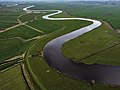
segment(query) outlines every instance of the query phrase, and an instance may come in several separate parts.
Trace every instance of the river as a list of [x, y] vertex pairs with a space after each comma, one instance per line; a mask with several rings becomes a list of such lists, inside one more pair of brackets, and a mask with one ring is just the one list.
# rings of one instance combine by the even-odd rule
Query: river
[[84, 27], [67, 34], [61, 36], [52, 40], [46, 44], [43, 50], [43, 52], [45, 60], [49, 66], [55, 69], [64, 75], [77, 80], [81, 80], [85, 81], [90, 82], [94, 80], [96, 84], [97, 83], [100, 83], [112, 85], [120, 85], [120, 66], [103, 65], [95, 64], [88, 65], [83, 63], [76, 63], [69, 59], [63, 56], [61, 49], [64, 43], [79, 36], [83, 35], [83, 34], [93, 30], [94, 29], [100, 26], [101, 26], [102, 23], [100, 21], [91, 19], [81, 18], [53, 18], [49, 17], [51, 16], [62, 13], [62, 11], [60, 10], [29, 10], [27, 9], [31, 8], [35, 6], [30, 6], [23, 9], [23, 10], [27, 12], [33, 12], [33, 13], [37, 11], [38, 12], [40, 12], [45, 11], [43, 12], [52, 11], [56, 11], [56, 12], [51, 14], [45, 15], [42, 17], [43, 19], [52, 20], [82, 20], [94, 22], [91, 25]]

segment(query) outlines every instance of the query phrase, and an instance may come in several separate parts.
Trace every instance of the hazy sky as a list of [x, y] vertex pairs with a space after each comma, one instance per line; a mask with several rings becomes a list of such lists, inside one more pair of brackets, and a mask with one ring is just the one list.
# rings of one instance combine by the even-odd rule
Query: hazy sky
[[[0, 0], [1, 1], [109, 1], [107, 0]], [[118, 1], [120, 0], [116, 0]]]
[[[0, 0], [1, 1], [109, 1], [107, 0]], [[118, 1], [120, 0], [115, 0]], [[110, 0], [112, 1], [114, 0]]]

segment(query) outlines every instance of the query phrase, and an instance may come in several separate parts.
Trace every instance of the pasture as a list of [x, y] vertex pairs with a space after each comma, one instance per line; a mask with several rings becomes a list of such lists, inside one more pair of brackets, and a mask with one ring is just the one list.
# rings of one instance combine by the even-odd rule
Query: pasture
[[29, 90], [28, 87], [27, 87], [22, 75], [21, 71], [19, 66], [14, 66], [13, 68], [1, 73], [0, 74], [0, 89], [3, 90]]

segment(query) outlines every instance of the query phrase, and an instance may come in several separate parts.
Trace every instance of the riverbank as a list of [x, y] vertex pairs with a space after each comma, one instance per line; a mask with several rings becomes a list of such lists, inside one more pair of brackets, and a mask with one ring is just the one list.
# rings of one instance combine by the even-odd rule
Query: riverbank
[[[107, 23], [103, 21], [102, 20], [103, 24], [103, 25], [96, 30], [93, 31], [82, 36], [72, 40], [64, 44], [62, 48], [62, 51], [64, 55], [65, 56], [70, 59], [78, 63], [83, 62], [83, 63], [92, 64], [94, 63], [108, 65], [120, 65], [119, 58], [120, 57], [113, 57], [118, 53], [112, 53], [113, 52], [108, 49], [114, 50], [115, 51], [114, 52], [119, 52], [119, 49], [115, 50], [113, 49], [115, 48], [115, 46], [119, 44], [119, 38], [118, 34], [114, 31], [114, 29], [110, 27], [111, 26], [107, 24], [109, 23]], [[109, 52], [110, 55], [110, 52], [113, 54], [109, 58], [108, 52]], [[100, 53], [103, 53], [104, 55], [104, 57], [101, 56]], [[95, 58], [90, 58], [93, 57]]]

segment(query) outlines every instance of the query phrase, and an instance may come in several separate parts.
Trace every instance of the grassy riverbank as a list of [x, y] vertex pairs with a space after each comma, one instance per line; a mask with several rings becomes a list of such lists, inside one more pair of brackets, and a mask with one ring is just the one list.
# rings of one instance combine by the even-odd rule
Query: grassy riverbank
[[[119, 44], [119, 39], [120, 41], [119, 35], [112, 29], [110, 27], [106, 22], [103, 22], [103, 25], [100, 27], [94, 30], [79, 37], [75, 39], [71, 40], [64, 44], [63, 48], [62, 49], [64, 55], [69, 58], [77, 62], [83, 62], [93, 64], [93, 63], [104, 64], [116, 65], [120, 65], [119, 59], [118, 55], [119, 55], [118, 53], [114, 53], [113, 55], [112, 51], [117, 52], [119, 52], [119, 49], [115, 49], [117, 46], [117, 48], [120, 46], [115, 44]], [[111, 54], [109, 58], [109, 56], [110, 52]], [[93, 57], [95, 58], [90, 58]], [[105, 56], [102, 56], [103, 55]]]
[[[83, 17], [97, 19], [101, 19], [110, 23], [114, 28], [119, 30], [120, 28], [120, 24], [119, 26], [120, 20], [120, 5], [98, 5], [92, 4], [86, 3], [88, 4], [80, 3], [79, 1], [77, 2], [65, 2], [53, 3], [55, 4], [51, 3], [45, 3], [36, 4], [36, 8], [35, 6], [34, 9], [49, 9], [47, 8], [52, 9], [59, 9], [63, 10], [67, 12], [67, 14], [78, 17]], [[47, 4], [47, 6], [45, 5]]]
[[[55, 21], [49, 24], [55, 25], [54, 24], [60, 25], [61, 27], [59, 29], [55, 30], [54, 27], [55, 26], [48, 25], [49, 28], [47, 28], [46, 24], [42, 24], [42, 26], [39, 26], [45, 28], [46, 26], [46, 30], [45, 31], [50, 30], [48, 29], [54, 30], [54, 33], [52, 30], [52, 33], [48, 34], [47, 35], [47, 36], [35, 42], [28, 50], [25, 57], [25, 61], [27, 66], [27, 69], [31, 77], [33, 82], [35, 82], [35, 83], [39, 89], [41, 88], [45, 88], [51, 90], [55, 89], [56, 90], [60, 88], [63, 90], [67, 90], [68, 88], [67, 86], [71, 84], [70, 90], [72, 90], [76, 87], [78, 90], [80, 87], [78, 82], [81, 82], [79, 81], [73, 80], [65, 77], [55, 72], [53, 69], [49, 68], [42, 58], [43, 57], [39, 57], [40, 53], [41, 53], [43, 48], [46, 43], [54, 38], [55, 38], [64, 34], [68, 33], [81, 27], [83, 27], [91, 23], [91, 22], [82, 21], [78, 21], [72, 20], [74, 21], [70, 21], [64, 20], [66, 21]], [[40, 23], [45, 22], [50, 22], [52, 21], [43, 20], [42, 19]], [[66, 87], [62, 87], [64, 86], [59, 83], [64, 83]], [[87, 85], [83, 86], [84, 88], [89, 84], [85, 84]], [[55, 76], [53, 79], [52, 76]], [[67, 84], [66, 82], [67, 80]], [[51, 29], [52, 28], [54, 29]]]
[[112, 27], [119, 30], [120, 28], [120, 24], [119, 26], [120, 20], [120, 13], [119, 15], [120, 11], [120, 6], [118, 5], [78, 5], [80, 4], [76, 5], [72, 7], [73, 9], [68, 8], [67, 11], [70, 15], [73, 15], [77, 17], [85, 17], [97, 19], [101, 19], [108, 22], [112, 25]]
[[[49, 34], [45, 37], [41, 39], [36, 41], [32, 44], [31, 45], [27, 51], [25, 57], [25, 61], [29, 75], [31, 78], [31, 80], [34, 84], [35, 89], [53, 90], [75, 90], [73, 89], [78, 90], [102, 90], [100, 89], [107, 90], [105, 89], [113, 90], [113, 87], [109, 86], [108, 86], [97, 84], [93, 86], [88, 83], [71, 79], [62, 75], [63, 74], [58, 73], [53, 69], [48, 66], [44, 60], [42, 56], [42, 52], [43, 48], [46, 43], [54, 38], [55, 38], [69, 32], [74, 30], [78, 28], [79, 25], [79, 28], [84, 26], [84, 25], [88, 23], [84, 21], [56, 21], [52, 22], [61, 25], [63, 24], [65, 28], [61, 28], [60, 30], [56, 30], [55, 32]], [[119, 88], [115, 87], [114, 90], [119, 90]]]
[[40, 53], [42, 50], [44, 46], [46, 40], [50, 40], [51, 38], [54, 34], [59, 35], [58, 33], [60, 32], [57, 32], [49, 35], [45, 38], [35, 41], [27, 51], [25, 57], [25, 62], [27, 67], [26, 67], [32, 82], [33, 82], [34, 88], [40, 90], [38, 89], [49, 90], [75, 90], [73, 89], [78, 90], [119, 90], [119, 87], [115, 87], [102, 85], [101, 84], [91, 85], [88, 83], [80, 81], [74, 80], [70, 78], [66, 77], [65, 76], [61, 74], [56, 72], [54, 69], [50, 68], [44, 60], [41, 53]]

